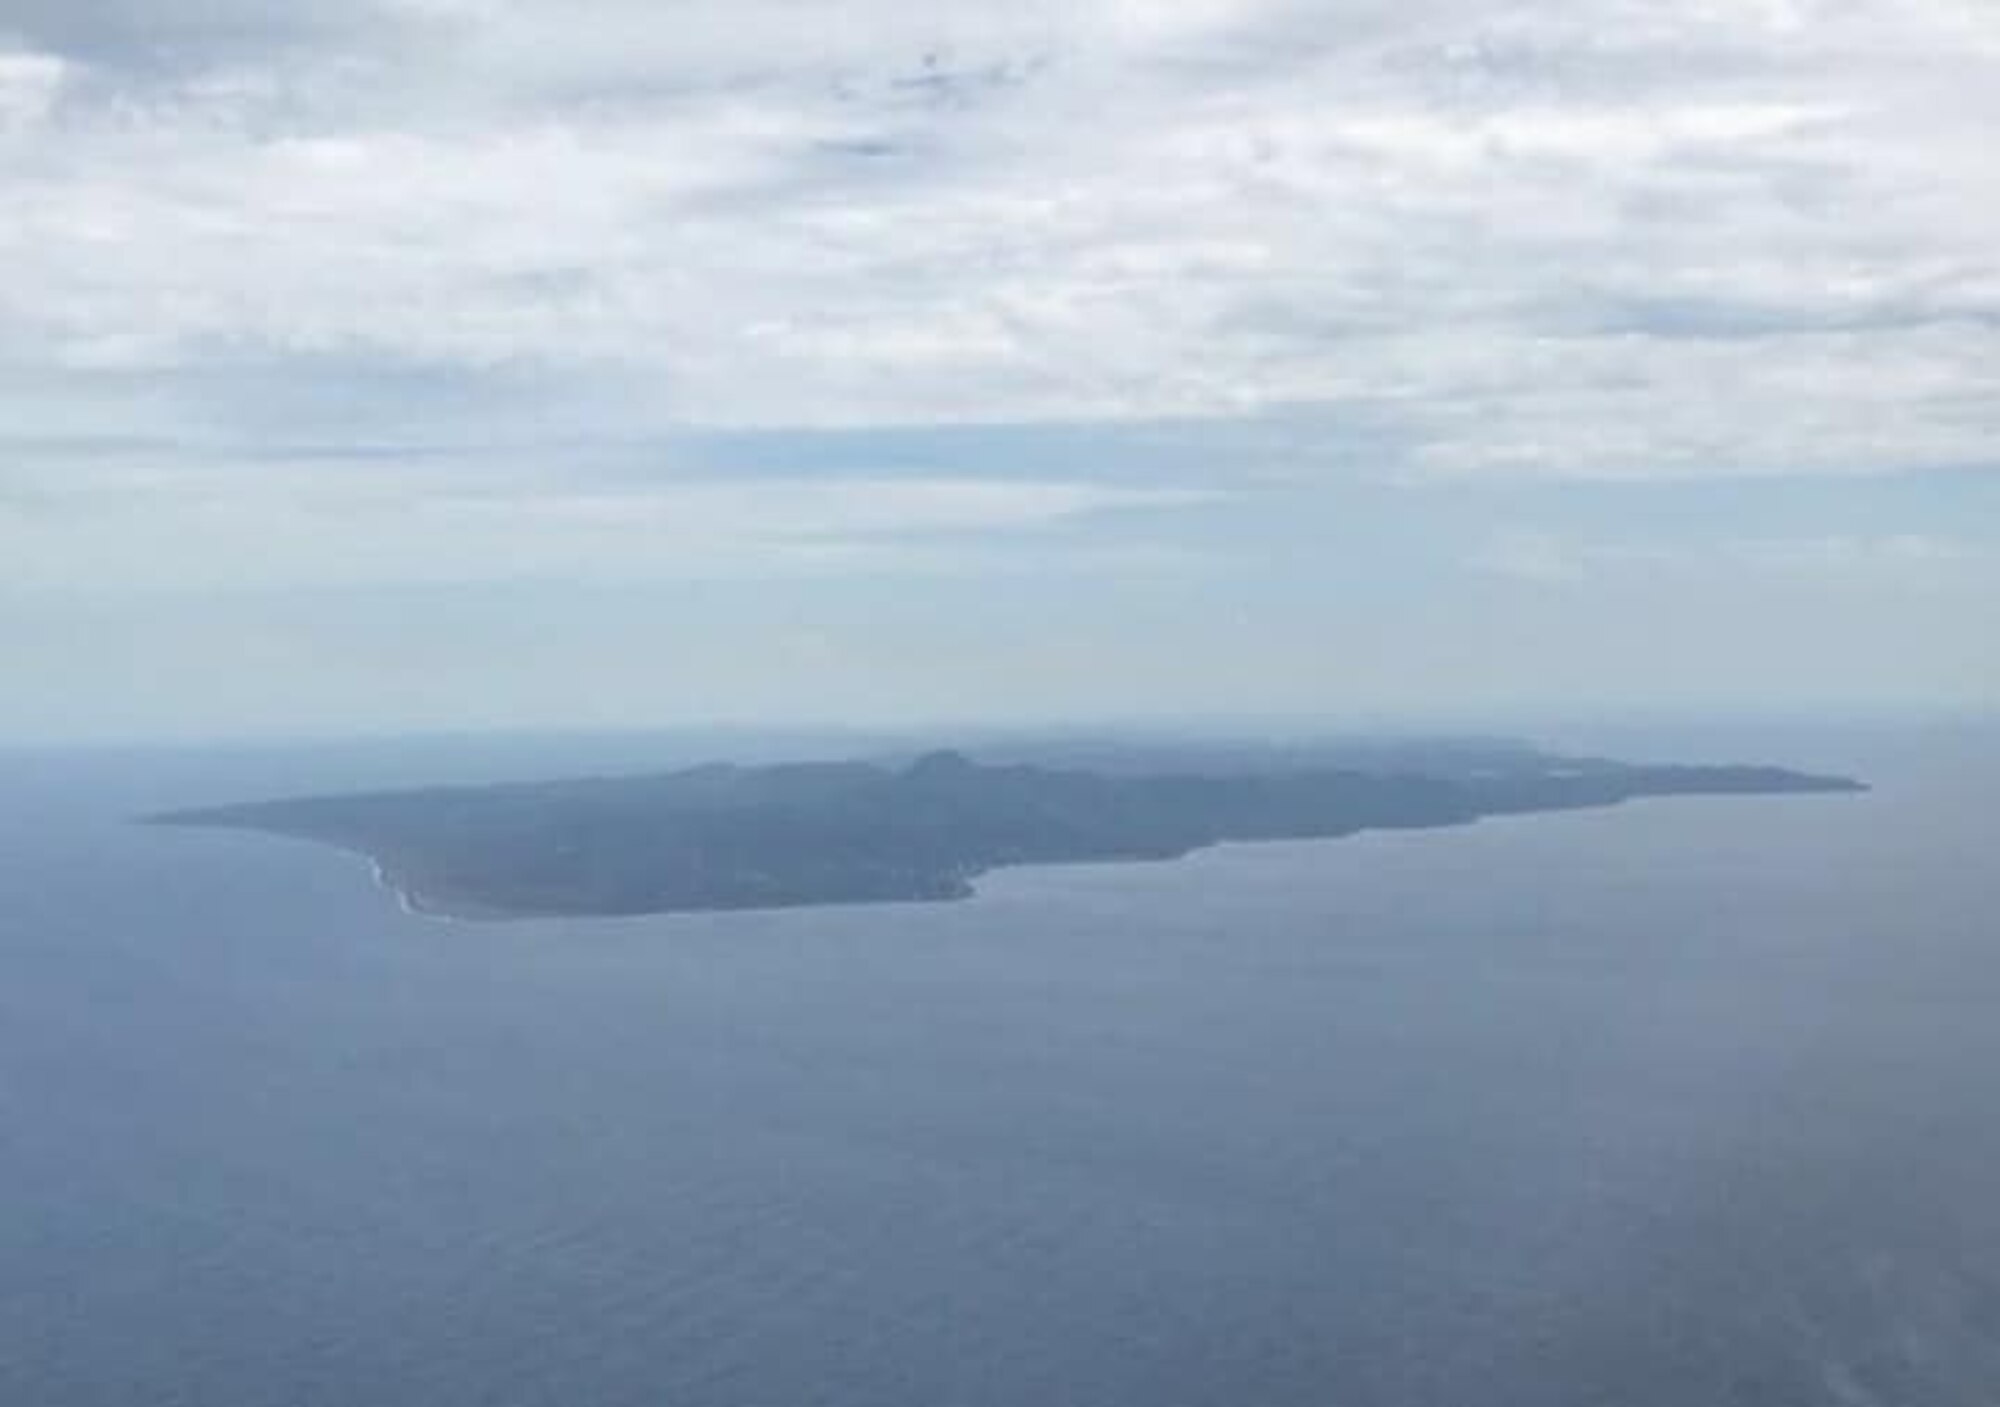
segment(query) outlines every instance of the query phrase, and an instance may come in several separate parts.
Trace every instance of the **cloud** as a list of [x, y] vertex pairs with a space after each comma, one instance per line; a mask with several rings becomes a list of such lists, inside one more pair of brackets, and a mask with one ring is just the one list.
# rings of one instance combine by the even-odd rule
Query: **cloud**
[[1586, 575], [1588, 568], [1587, 554], [1581, 553], [1553, 535], [1541, 532], [1515, 530], [1498, 534], [1476, 550], [1470, 563], [1479, 572], [1528, 582], [1553, 583], [1576, 581]]
[[1722, 554], [1752, 568], [1780, 573], [1813, 575], [1861, 573], [1927, 577], [1972, 563], [1983, 555], [1978, 548], [1953, 539], [1915, 531], [1860, 536], [1844, 535], [1736, 540], [1725, 544]]
[[[59, 373], [74, 398], [120, 408], [135, 376], [172, 387], [148, 407], [162, 428], [257, 434], [252, 390], [338, 362], [530, 385], [552, 419], [591, 422], [610, 438], [674, 430], [1195, 419], [1249, 426], [1287, 415], [1370, 427], [1381, 470], [1426, 475], [1631, 476], [1884, 471], [1987, 460], [2000, 419], [2000, 177], [1985, 151], [2000, 110], [2000, 23], [1988, 6], [1944, 0], [1829, 0], [1664, 9], [1620, 0], [1562, 0], [1529, 10], [1445, 0], [1412, 3], [944, 6], [606, 3], [583, 12], [545, 0], [433, 0], [369, 5], [13, 5], [0, 58], [0, 234], [0, 405], [29, 429], [51, 413], [30, 386]], [[432, 406], [431, 438], [525, 444], [534, 430], [447, 400]]]
[[1537, 529], [1514, 528], [1495, 532], [1473, 549], [1467, 564], [1478, 574], [1547, 586], [1638, 580], [1710, 584], [1721, 578], [1745, 583], [1789, 580], [1806, 584], [1837, 582], [1911, 586], [1954, 583], [1989, 562], [1990, 551], [1971, 542], [1923, 531], [1747, 537], [1720, 535], [1703, 541], [1589, 540]]
[[[1189, 510], [1212, 500], [1200, 491], [1053, 480], [999, 481], [932, 477], [649, 480], [461, 464], [359, 459], [343, 465], [255, 462], [198, 470], [139, 454], [44, 480], [22, 475], [0, 485], [0, 590], [291, 590], [301, 588], [366, 588], [498, 581], [564, 584], [805, 577], [890, 571], [926, 575], [1134, 563], [1131, 554], [1104, 554], [1102, 542], [1067, 542], [1061, 533], [1098, 517]], [[1013, 566], [981, 547], [994, 539], [1015, 549]]]

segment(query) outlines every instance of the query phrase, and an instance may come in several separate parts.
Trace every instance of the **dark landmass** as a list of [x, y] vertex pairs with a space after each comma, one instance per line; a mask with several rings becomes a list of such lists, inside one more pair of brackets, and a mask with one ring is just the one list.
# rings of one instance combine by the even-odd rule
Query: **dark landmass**
[[1668, 766], [1556, 757], [1505, 741], [1465, 740], [1297, 748], [1260, 745], [1167, 751], [1080, 743], [1070, 754], [1096, 763], [1095, 770], [1036, 762], [976, 762], [957, 752], [933, 752], [909, 761], [704, 766], [665, 774], [286, 799], [161, 814], [152, 823], [248, 829], [327, 843], [372, 858], [383, 880], [420, 911], [463, 917], [615, 915], [965, 898], [979, 874], [1004, 865], [1171, 859], [1220, 842], [1340, 837], [1369, 829], [1450, 826], [1486, 816], [1610, 805], [1637, 797], [1858, 791], [1857, 781], [1756, 766]]

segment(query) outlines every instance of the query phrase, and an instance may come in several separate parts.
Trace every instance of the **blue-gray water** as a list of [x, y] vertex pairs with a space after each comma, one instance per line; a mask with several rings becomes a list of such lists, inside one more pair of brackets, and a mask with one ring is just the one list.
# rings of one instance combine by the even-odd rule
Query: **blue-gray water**
[[252, 836], [144, 830], [122, 823], [134, 809], [424, 771], [422, 756], [13, 757], [0, 762], [0, 1403], [30, 1407], [821, 1405], [896, 1407], [1805, 1404], [1988, 1405], [2000, 1399], [2000, 746], [1971, 731], [1766, 741], [1755, 759], [1859, 769], [1879, 785], [1871, 796], [1673, 801], [1330, 843], [1227, 848], [1177, 864], [1005, 873], [971, 904], [606, 922], [448, 925], [401, 915], [351, 857]]

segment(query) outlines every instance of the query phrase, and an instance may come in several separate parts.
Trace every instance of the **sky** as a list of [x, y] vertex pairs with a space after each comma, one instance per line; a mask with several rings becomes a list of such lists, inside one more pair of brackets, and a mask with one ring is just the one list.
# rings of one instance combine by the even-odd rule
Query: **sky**
[[1626, 712], [1983, 711], [2000, 707], [2000, 17], [1991, 0], [1062, 0], [794, 3], [789, 0], [0, 0], [0, 742], [753, 722], [882, 724], [1228, 717], [1413, 723]]

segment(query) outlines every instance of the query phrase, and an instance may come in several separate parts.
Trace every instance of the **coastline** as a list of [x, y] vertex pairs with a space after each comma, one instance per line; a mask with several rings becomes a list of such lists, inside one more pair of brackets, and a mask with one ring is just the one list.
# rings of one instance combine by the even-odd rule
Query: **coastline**
[[369, 864], [375, 885], [393, 895], [401, 912], [412, 917], [431, 919], [443, 922], [457, 922], [462, 921], [452, 915], [429, 910], [394, 878], [385, 865], [379, 858], [363, 854], [362, 858]]
[[[516, 911], [488, 905], [478, 912], [458, 912], [431, 906], [404, 886], [379, 858], [358, 850], [350, 851], [369, 863], [376, 886], [393, 895], [403, 914], [439, 923], [470, 924], [586, 919], [594, 921], [689, 917], [714, 914], [783, 913], [816, 908], [970, 903], [980, 896], [978, 881], [996, 871], [1096, 865], [1175, 864], [1208, 850], [1277, 844], [1336, 843], [1373, 833], [1456, 829], [1499, 821], [1530, 820], [1538, 816], [1584, 810], [1617, 810], [1638, 804], [1713, 799], [1712, 795], [1641, 794], [1575, 807], [1487, 813], [1420, 822], [1365, 825], [1345, 832], [1318, 835], [1215, 840], [1172, 853], [1009, 862], [977, 867], [960, 875], [960, 886], [948, 893], [850, 899], [819, 899], [787, 903], [727, 905], [632, 910]], [[1815, 796], [1832, 793], [1751, 793], [1758, 797]], [[1864, 794], [1873, 788], [1857, 782], [1853, 790]]]

